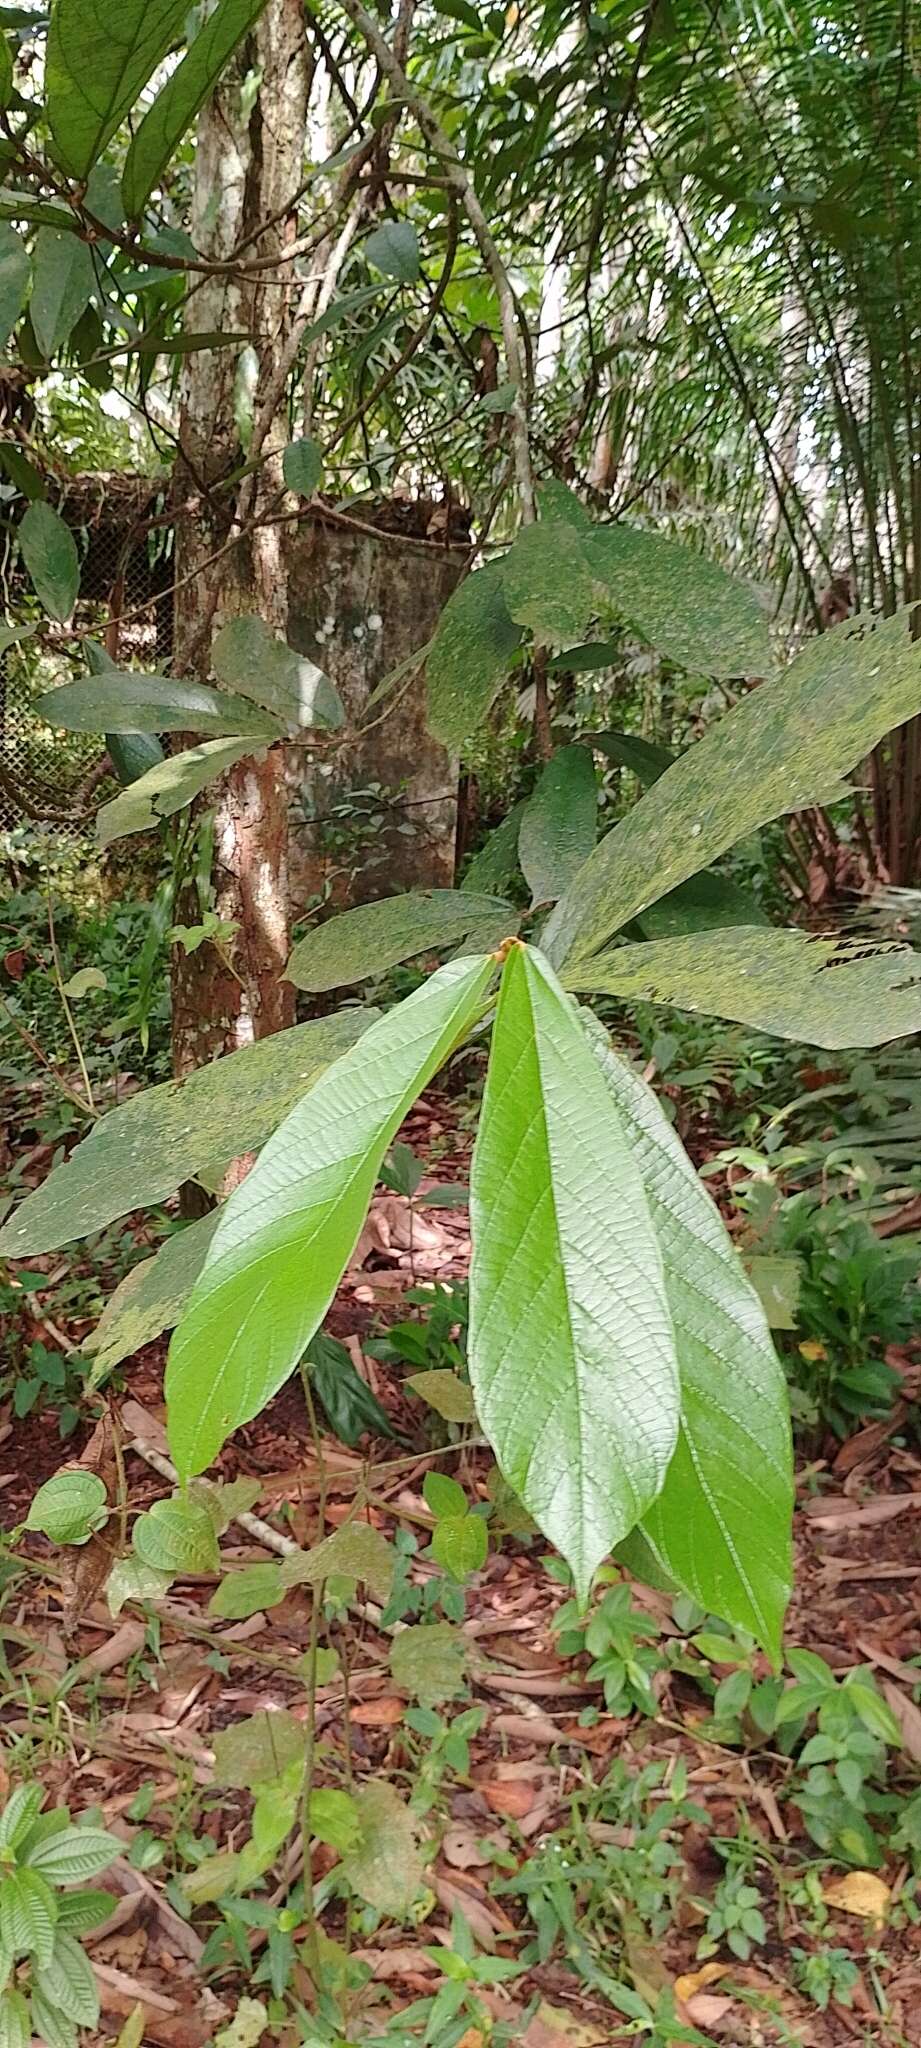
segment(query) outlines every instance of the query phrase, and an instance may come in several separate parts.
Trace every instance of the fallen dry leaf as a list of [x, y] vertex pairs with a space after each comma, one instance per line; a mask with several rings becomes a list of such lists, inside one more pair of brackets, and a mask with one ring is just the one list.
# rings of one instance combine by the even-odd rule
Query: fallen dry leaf
[[921, 1709], [899, 1686], [888, 1679], [883, 1679], [881, 1690], [899, 1726], [903, 1749], [916, 1762], [921, 1763]]
[[366, 1727], [395, 1727], [402, 1719], [406, 1710], [406, 1702], [402, 1698], [386, 1695], [376, 1699], [353, 1705], [350, 1717], [353, 1723]]
[[836, 1909], [871, 1921], [879, 1927], [884, 1924], [891, 1897], [890, 1887], [876, 1874], [868, 1871], [854, 1870], [831, 1882], [822, 1890], [825, 1903]]
[[675, 1996], [685, 2004], [711, 1984], [717, 1981], [726, 1974], [730, 1966], [716, 1961], [710, 1961], [701, 1966], [699, 1970], [682, 1975], [677, 1978], [674, 1985]]
[[501, 1816], [519, 1819], [525, 1818], [531, 1811], [538, 1797], [538, 1787], [529, 1779], [498, 1779], [479, 1781], [478, 1788], [493, 1812]]
[[734, 2002], [730, 1997], [723, 1995], [715, 1995], [703, 1992], [697, 1995], [687, 2002], [685, 2009], [687, 2016], [695, 2026], [708, 2026], [714, 2024], [724, 2017], [731, 2008]]
[[521, 2038], [521, 2048], [604, 2048], [607, 2037], [597, 2025], [580, 2022], [568, 2010], [555, 2008], [543, 2001]]

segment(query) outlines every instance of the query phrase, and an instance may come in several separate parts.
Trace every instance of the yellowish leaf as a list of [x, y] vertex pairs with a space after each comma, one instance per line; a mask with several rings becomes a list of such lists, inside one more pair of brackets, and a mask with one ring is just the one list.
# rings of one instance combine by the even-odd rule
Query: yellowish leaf
[[825, 1359], [827, 1354], [824, 1346], [816, 1340], [808, 1340], [799, 1344], [798, 1349], [801, 1356], [808, 1361], [817, 1362]]
[[675, 1982], [674, 1989], [676, 1998], [684, 2003], [704, 1989], [708, 1985], [717, 1981], [726, 1974], [730, 1966], [726, 1963], [711, 1961], [704, 1964], [699, 1970], [679, 1976]]
[[836, 1909], [871, 1921], [879, 1927], [884, 1924], [891, 1897], [890, 1887], [875, 1873], [859, 1870], [853, 1870], [824, 1887], [823, 1896], [826, 1903]]

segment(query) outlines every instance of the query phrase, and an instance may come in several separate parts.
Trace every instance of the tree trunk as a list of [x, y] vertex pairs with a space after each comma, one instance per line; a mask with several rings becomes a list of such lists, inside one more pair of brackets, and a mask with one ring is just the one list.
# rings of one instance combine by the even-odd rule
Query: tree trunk
[[427, 731], [424, 670], [404, 674], [389, 695], [369, 708], [368, 699], [379, 683], [426, 645], [468, 559], [469, 531], [465, 515], [455, 513], [449, 532], [443, 532], [444, 509], [421, 501], [362, 507], [362, 531], [313, 512], [300, 524], [289, 555], [289, 644], [321, 666], [338, 688], [345, 712], [345, 743], [315, 763], [291, 749], [290, 895], [293, 915], [299, 916], [322, 900], [340, 909], [403, 888], [453, 885], [459, 764]]
[[[309, 71], [301, 0], [272, 0], [198, 120], [192, 235], [199, 252], [213, 261], [229, 260], [245, 242], [244, 260], [277, 259], [255, 277], [199, 276], [187, 310], [188, 330], [241, 334], [240, 351], [232, 347], [189, 354], [185, 373], [176, 478], [176, 517], [174, 657], [176, 674], [207, 679], [213, 635], [229, 617], [253, 611], [276, 631], [285, 629], [288, 608], [286, 526], [259, 522], [281, 490], [281, 451], [286, 440], [284, 363], [297, 286], [276, 263], [294, 228], [293, 205], [302, 177]], [[222, 954], [207, 943], [190, 955], [175, 953], [172, 972], [174, 1070], [179, 1074], [292, 1023], [295, 991], [281, 979], [288, 952], [287, 801], [282, 745], [237, 765], [202, 805], [214, 813], [213, 895], [216, 912], [239, 927], [232, 948]], [[248, 343], [258, 359], [255, 406], [277, 387], [278, 398], [262, 444], [263, 463], [256, 478], [228, 488], [225, 481], [243, 459], [233, 400], [239, 354]], [[251, 113], [241, 115], [243, 80], [255, 70], [262, 78]]]

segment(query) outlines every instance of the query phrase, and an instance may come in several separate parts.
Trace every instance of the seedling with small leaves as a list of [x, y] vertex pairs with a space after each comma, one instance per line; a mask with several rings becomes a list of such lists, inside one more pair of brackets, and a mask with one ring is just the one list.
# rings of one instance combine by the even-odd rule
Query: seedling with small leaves
[[94, 1974], [78, 1938], [107, 1919], [116, 1901], [110, 1893], [84, 1888], [122, 1853], [123, 1844], [89, 1819], [73, 1824], [69, 1810], [63, 1806], [43, 1811], [43, 1793], [38, 1785], [22, 1784], [12, 1792], [0, 1817], [0, 2037], [13, 2048], [26, 2048], [31, 2033], [52, 2048], [76, 2048], [81, 2029], [94, 2029], [99, 2019], [99, 1999]]

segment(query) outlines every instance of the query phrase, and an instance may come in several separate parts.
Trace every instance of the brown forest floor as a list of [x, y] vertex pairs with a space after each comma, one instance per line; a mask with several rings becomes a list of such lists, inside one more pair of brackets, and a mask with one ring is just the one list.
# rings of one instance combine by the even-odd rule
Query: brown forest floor
[[[579, 1713], [602, 1699], [579, 1665], [558, 1659], [549, 1620], [564, 1594], [544, 1568], [542, 1542], [506, 1538], [467, 1587], [468, 1705], [484, 1710], [466, 1778], [447, 1773], [424, 1825], [439, 1845], [430, 1866], [431, 1907], [420, 1924], [386, 1925], [364, 1952], [375, 1973], [377, 2024], [438, 1986], [438, 1966], [425, 1951], [449, 1941], [453, 1910], [462, 1910], [480, 1947], [513, 1958], [524, 1937], [521, 1905], [490, 1888], [492, 1849], [521, 1867], [566, 1820], [573, 1791], [600, 1781], [614, 1760], [687, 1762], [689, 1797], [706, 1810], [713, 1835], [738, 1835], [741, 1818], [769, 1853], [757, 1876], [770, 1937], [744, 1966], [721, 1947], [707, 1983], [679, 1983], [680, 2015], [715, 2043], [921, 2043], [921, 1928], [903, 1913], [884, 1931], [852, 1913], [832, 1912], [823, 1941], [851, 1952], [860, 1970], [853, 2006], [819, 2011], [790, 1986], [789, 1948], [814, 1944], [783, 1895], [783, 1873], [823, 1860], [800, 1828], [796, 1807], [778, 1800], [790, 1762], [769, 1749], [724, 1748], [697, 1732], [707, 1704], [684, 1675], [659, 1675], [659, 1718], [600, 1716], [581, 1728]], [[0, 1693], [0, 1741], [34, 1738], [34, 1764], [52, 1799], [99, 1807], [126, 1844], [126, 1856], [104, 1880], [121, 1895], [112, 1925], [89, 1939], [104, 1999], [105, 2039], [140, 1998], [146, 2010], [145, 2038], [166, 2048], [200, 2048], [231, 2013], [244, 1981], [229, 1974], [205, 1989], [196, 1966], [214, 1909], [187, 1924], [164, 1898], [165, 1864], [148, 1875], [126, 1859], [141, 1824], [126, 1815], [142, 1785], [153, 1787], [143, 1825], [169, 1843], [184, 1812], [224, 1847], [245, 1839], [248, 1799], [235, 1792], [195, 1813], [210, 1780], [211, 1743], [216, 1729], [269, 1706], [304, 1713], [304, 1680], [293, 1669], [307, 1645], [309, 1594], [298, 1589], [270, 1613], [232, 1624], [205, 1615], [215, 1579], [178, 1580], [163, 1607], [159, 1660], [134, 1609], [112, 1621], [102, 1591], [112, 1552], [100, 1539], [50, 1561], [60, 1581], [36, 1574], [28, 1597], [6, 1615], [11, 1673]], [[787, 1639], [819, 1652], [837, 1672], [870, 1662], [902, 1722], [907, 1757], [921, 1765], [921, 1711], [913, 1703], [921, 1573], [921, 1460], [877, 1424], [802, 1475], [796, 1533], [799, 1574]], [[292, 1386], [224, 1452], [219, 1476], [254, 1475], [262, 1487], [255, 1512], [309, 1545], [349, 1514], [359, 1485], [376, 1498], [368, 1512], [387, 1534], [425, 1522], [422, 1480], [434, 1462], [431, 1433], [389, 1369], [362, 1360], [361, 1340], [373, 1320], [394, 1315], [408, 1282], [464, 1273], [469, 1249], [465, 1211], [430, 1211], [413, 1224], [413, 1251], [406, 1249], [406, 1203], [382, 1196], [336, 1303], [330, 1325], [350, 1346], [410, 1447], [399, 1471], [388, 1466], [404, 1447], [377, 1441], [365, 1456], [329, 1441], [325, 1528], [319, 1527], [317, 1472], [299, 1388]], [[418, 1764], [419, 1741], [406, 1728], [407, 1701], [388, 1673], [389, 1640], [371, 1612], [348, 1622], [351, 1753], [357, 1778], [389, 1776], [405, 1791]], [[491, 2010], [530, 2048], [585, 2048], [630, 2037], [561, 1959], [486, 1994]], [[15, 1525], [40, 1481], [75, 1456], [111, 1468], [111, 1427], [103, 1423], [89, 1442], [61, 1446], [51, 1416], [0, 1422], [0, 1514]], [[646, 1981], [694, 1979], [702, 1913], [690, 1900], [711, 1895], [722, 1868], [702, 1824], [688, 1824], [681, 1838], [687, 1891], [665, 1936], [630, 1965]], [[170, 1488], [131, 1446], [138, 1438], [165, 1451], [160, 1401], [163, 1346], [151, 1346], [126, 1370], [127, 1396], [115, 1403], [132, 1512]], [[441, 1097], [419, 1107], [405, 1135], [423, 1157], [439, 1151], [438, 1180], [464, 1178], [467, 1147]], [[318, 1731], [327, 1759], [345, 1754], [345, 1704], [340, 1676], [318, 1693]], [[489, 1456], [473, 1449], [444, 1463], [474, 1491], [485, 1489]], [[225, 1561], [264, 1562], [270, 1554], [235, 1524], [221, 1542]], [[656, 1631], [676, 1635], [668, 1599], [637, 1587]], [[896, 1900], [909, 1872], [891, 1859], [884, 1873]], [[62, 1704], [47, 1705], [56, 1683], [78, 1663]], [[889, 2012], [883, 2021], [873, 1984], [882, 1975]], [[48, 1556], [41, 1539], [28, 1539], [26, 1555]], [[538, 1996], [541, 2014], [514, 2027]], [[481, 2048], [484, 2036], [471, 2029], [463, 2048]], [[28, 1298], [40, 1335], [41, 1295]], [[278, 1896], [296, 1868], [290, 1856]]]

